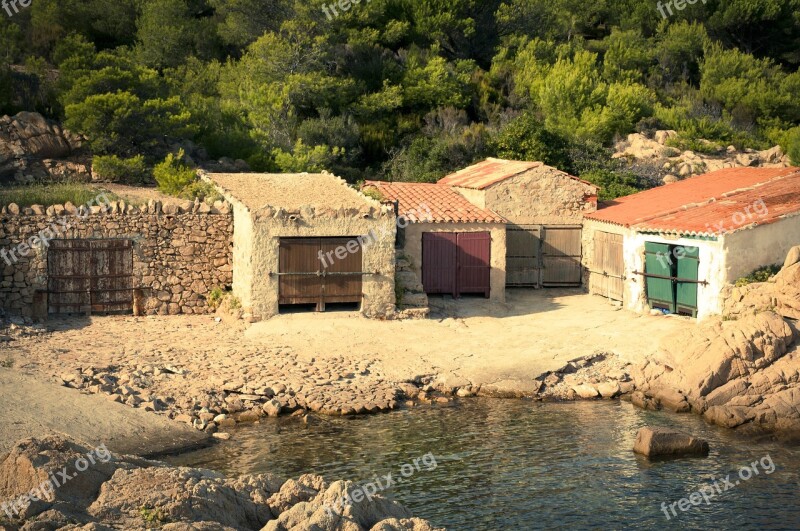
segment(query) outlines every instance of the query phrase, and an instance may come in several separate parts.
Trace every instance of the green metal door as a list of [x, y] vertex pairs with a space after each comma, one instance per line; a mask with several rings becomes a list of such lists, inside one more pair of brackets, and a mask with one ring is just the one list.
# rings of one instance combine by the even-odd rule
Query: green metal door
[[673, 281], [672, 255], [670, 245], [646, 241], [645, 246], [645, 265], [647, 297], [652, 308], [666, 309], [676, 314], [676, 300]]
[[683, 247], [683, 252], [675, 252], [677, 272], [676, 291], [677, 313], [696, 316], [698, 304], [699, 256], [699, 248], [695, 247]]

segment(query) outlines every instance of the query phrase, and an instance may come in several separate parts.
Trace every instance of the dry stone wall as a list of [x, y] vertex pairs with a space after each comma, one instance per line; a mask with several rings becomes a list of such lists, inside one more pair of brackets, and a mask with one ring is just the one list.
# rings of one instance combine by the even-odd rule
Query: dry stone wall
[[[136, 206], [119, 201], [91, 207], [68, 204], [46, 207], [37, 206], [21, 209], [13, 204], [0, 208], [0, 309], [16, 315], [35, 316], [37, 295], [47, 289], [47, 261], [50, 245], [40, 243], [42, 234], [51, 239], [131, 239], [133, 246], [133, 284], [141, 298], [138, 311], [144, 314], [201, 314], [211, 312], [206, 299], [213, 287], [229, 287], [232, 282], [232, 250], [233, 218], [228, 204], [219, 202], [214, 205], [187, 202], [185, 206], [167, 205], [152, 201], [146, 205]], [[21, 245], [35, 243], [28, 251]]]

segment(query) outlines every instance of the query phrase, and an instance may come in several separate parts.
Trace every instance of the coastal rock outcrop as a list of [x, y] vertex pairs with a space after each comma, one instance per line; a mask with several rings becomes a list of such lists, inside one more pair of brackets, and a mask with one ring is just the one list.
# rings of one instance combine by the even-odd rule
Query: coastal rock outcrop
[[[154, 527], [175, 531], [297, 529], [366, 531], [375, 528], [382, 530], [407, 529], [426, 531], [434, 529], [427, 521], [414, 519], [406, 508], [377, 494], [353, 503], [355, 486], [352, 482], [337, 481], [329, 486], [321, 476], [306, 475], [296, 480], [288, 480], [272, 474], [248, 475], [232, 479], [208, 470], [170, 467], [163, 463], [127, 456], [116, 456], [104, 449], [92, 449], [59, 436], [21, 441], [0, 462], [0, 499], [9, 501], [3, 507], [3, 517], [12, 514], [8, 529], [150, 529]], [[44, 486], [56, 477], [67, 478], [50, 488]]]
[[88, 181], [92, 178], [88, 158], [83, 149], [84, 141], [81, 137], [63, 129], [58, 123], [45, 119], [41, 114], [30, 112], [22, 112], [12, 117], [6, 116], [0, 117], [0, 182], [24, 183], [43, 180], [62, 181], [67, 179]]

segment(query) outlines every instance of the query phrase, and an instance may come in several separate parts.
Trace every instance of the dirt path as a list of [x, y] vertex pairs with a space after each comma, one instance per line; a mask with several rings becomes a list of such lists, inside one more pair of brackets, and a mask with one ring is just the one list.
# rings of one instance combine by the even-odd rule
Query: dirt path
[[[564, 367], [571, 360], [599, 353], [614, 353], [615, 367], [637, 364], [653, 353], [662, 338], [696, 325], [689, 319], [637, 315], [609, 306], [605, 300], [574, 291], [511, 291], [506, 304], [499, 305], [482, 299], [436, 300], [433, 319], [389, 322], [368, 320], [353, 313], [294, 313], [247, 327], [241, 322], [218, 322], [213, 316], [95, 317], [48, 321], [47, 328], [17, 328], [6, 341], [0, 341], [0, 363], [7, 357], [14, 369], [51, 383], [58, 378], [77, 388], [101, 396], [100, 404], [121, 407], [111, 401], [150, 411], [207, 432], [224, 431], [230, 423], [253, 421], [266, 414], [315, 412], [339, 415], [390, 410], [400, 406], [450, 400], [455, 389], [471, 394], [539, 396], [542, 375]], [[53, 414], [62, 394], [44, 395], [39, 407], [45, 420]], [[63, 398], [82, 397], [78, 391], [62, 388]], [[17, 396], [16, 409], [28, 407]]]
[[360, 357], [379, 360], [386, 378], [399, 380], [412, 378], [417, 375], [436, 374], [455, 386], [470, 384], [496, 387], [500, 390], [528, 391], [534, 387], [532, 380], [542, 374], [562, 367], [570, 360], [600, 352], [614, 352], [628, 362], [639, 362], [655, 351], [660, 339], [695, 324], [691, 319], [637, 315], [611, 306], [604, 299], [572, 290], [549, 290], [545, 291], [509, 290], [506, 304], [496, 304], [480, 299], [448, 300], [434, 299], [434, 318], [423, 321], [380, 322], [366, 320], [344, 314], [292, 314], [254, 325], [247, 330], [244, 337], [255, 343], [287, 345], [308, 357]]
[[111, 451], [124, 454], [147, 455], [175, 452], [201, 444], [207, 440], [207, 436], [186, 426], [171, 422], [164, 418], [108, 401], [98, 396], [85, 395], [53, 383], [48, 383], [23, 375], [12, 369], [0, 369], [0, 427], [0, 454], [9, 450], [17, 441], [31, 437], [39, 438], [53, 434], [64, 434], [93, 448], [104, 443]]

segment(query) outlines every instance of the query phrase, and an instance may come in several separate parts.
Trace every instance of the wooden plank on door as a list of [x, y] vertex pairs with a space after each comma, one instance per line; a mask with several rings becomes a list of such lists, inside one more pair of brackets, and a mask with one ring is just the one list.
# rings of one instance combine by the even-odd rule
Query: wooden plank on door
[[542, 285], [546, 287], [567, 286], [582, 286], [582, 228], [569, 226], [548, 226], [543, 228], [542, 245]]
[[426, 294], [449, 294], [457, 297], [457, 288], [456, 283], [457, 275], [458, 245], [456, 233], [423, 233], [422, 243], [423, 283]]
[[318, 254], [321, 249], [321, 242], [319, 238], [298, 239], [291, 238], [280, 240], [279, 259], [279, 304], [322, 304], [322, 281], [321, 272], [324, 266]]
[[457, 238], [458, 255], [457, 260], [458, 264], [457, 273], [457, 296], [464, 294], [482, 294], [489, 298], [491, 290], [490, 280], [491, 266], [491, 236], [489, 232], [479, 232], [475, 233], [458, 233]]
[[506, 275], [507, 280], [506, 285], [512, 287], [539, 287], [541, 278], [540, 256], [541, 240], [541, 225], [508, 225], [507, 232]]
[[[358, 303], [362, 301], [363, 283], [363, 250], [360, 244], [356, 246], [353, 242], [359, 243], [356, 237], [350, 238], [321, 238], [321, 249], [324, 256], [333, 251], [335, 257], [325, 270], [322, 293], [324, 303]], [[336, 251], [341, 248], [346, 250], [343, 260], [335, 256]], [[356, 252], [350, 252], [353, 248]]]

